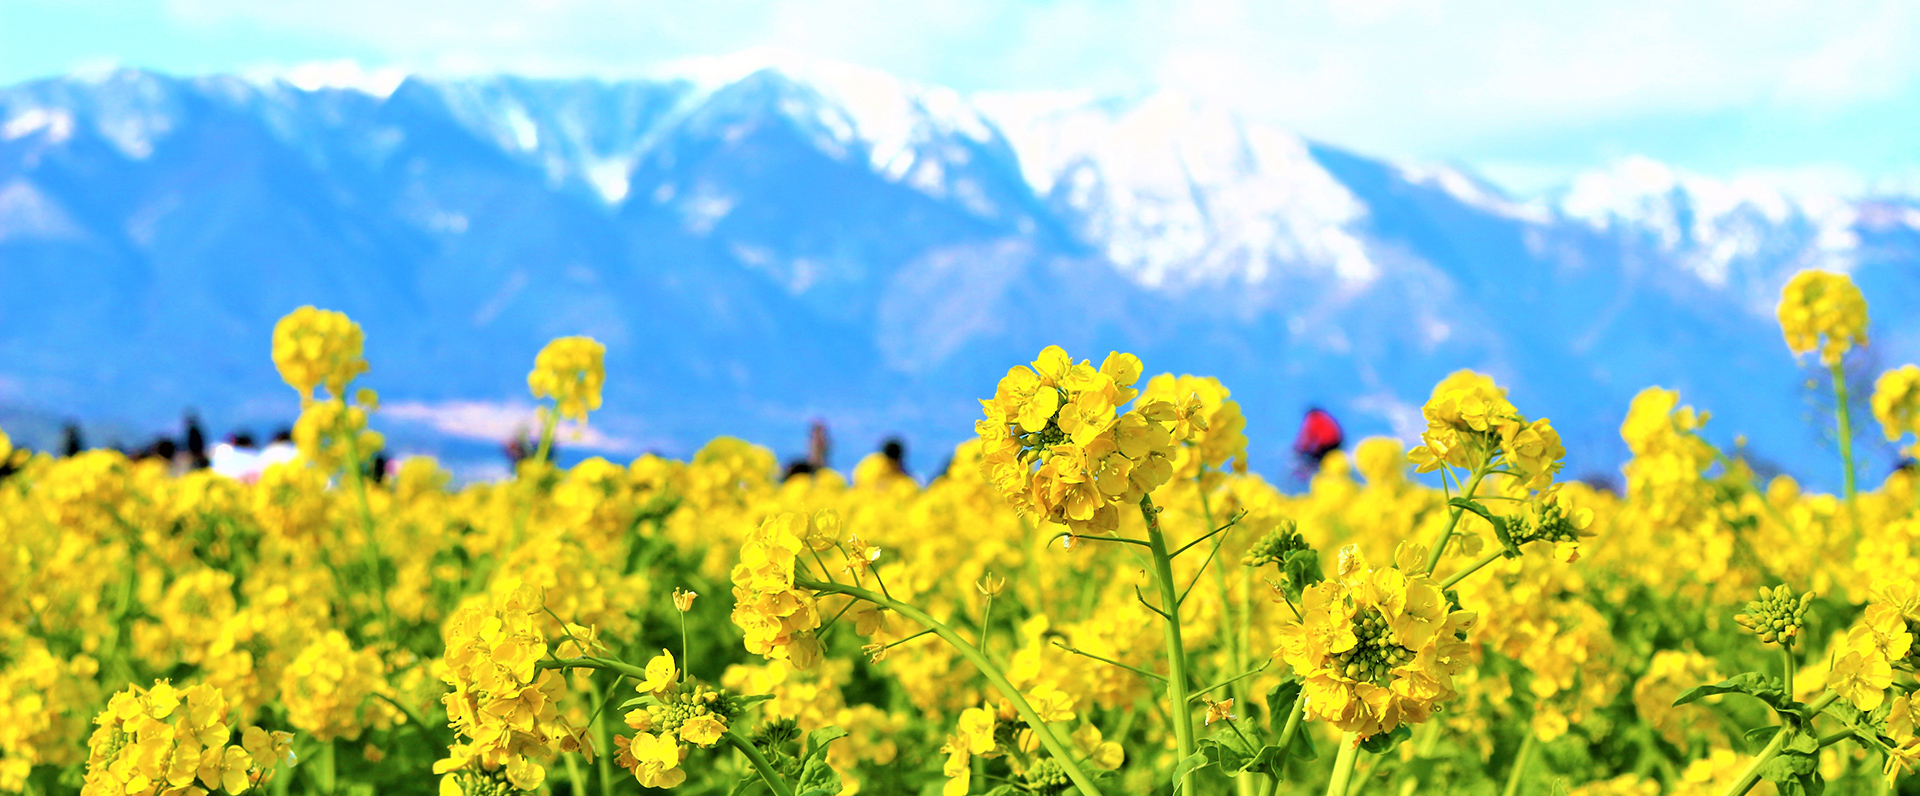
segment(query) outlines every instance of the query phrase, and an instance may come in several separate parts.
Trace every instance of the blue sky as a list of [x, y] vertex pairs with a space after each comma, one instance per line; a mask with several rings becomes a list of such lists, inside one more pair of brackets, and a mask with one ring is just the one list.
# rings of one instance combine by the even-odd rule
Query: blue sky
[[304, 64], [351, 62], [363, 68], [442, 74], [639, 75], [675, 59], [770, 47], [881, 68], [908, 79], [970, 91], [1072, 89], [1125, 95], [1170, 87], [1329, 142], [1380, 155], [1465, 164], [1524, 192], [1551, 185], [1574, 172], [1640, 153], [1710, 176], [1764, 176], [1790, 185], [1853, 192], [1920, 186], [1920, 3], [1794, 0], [1609, 0], [1589, 2], [1482, 0], [980, 0], [811, 0], [783, 3], [695, 0], [0, 0], [0, 83], [122, 64], [185, 74], [292, 69]]

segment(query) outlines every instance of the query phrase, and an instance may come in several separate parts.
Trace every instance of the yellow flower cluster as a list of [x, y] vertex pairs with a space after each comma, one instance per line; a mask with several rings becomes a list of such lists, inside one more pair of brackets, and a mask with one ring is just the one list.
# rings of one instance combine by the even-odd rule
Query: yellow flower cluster
[[732, 692], [771, 697], [757, 706], [761, 716], [768, 721], [793, 720], [803, 733], [836, 725], [853, 732], [849, 738], [828, 748], [835, 769], [847, 772], [863, 762], [883, 767], [895, 763], [900, 747], [895, 739], [908, 725], [907, 717], [871, 704], [848, 704], [839, 684], [849, 681], [853, 668], [853, 661], [833, 658], [810, 670], [798, 670], [786, 661], [771, 661], [758, 664], [729, 666], [721, 681]]
[[1867, 304], [1860, 290], [1846, 274], [1806, 269], [1794, 275], [1784, 287], [1778, 310], [1778, 317], [1789, 349], [1798, 356], [1818, 349], [1822, 363], [1828, 366], [1837, 365], [1850, 348], [1867, 345]]
[[1519, 481], [1531, 489], [1546, 489], [1560, 469], [1565, 452], [1559, 436], [1546, 418], [1528, 423], [1505, 397], [1506, 393], [1490, 377], [1464, 369], [1449, 375], [1436, 386], [1422, 411], [1428, 427], [1422, 434], [1423, 443], [1408, 454], [1420, 473], [1431, 472], [1446, 464], [1472, 473], [1494, 461], [1497, 453]]
[[1894, 667], [1911, 670], [1917, 638], [1913, 631], [1920, 626], [1920, 584], [1906, 580], [1882, 581], [1873, 588], [1873, 601], [1868, 605], [1860, 623], [1850, 630], [1833, 654], [1827, 681], [1830, 690], [1862, 711], [1871, 711], [1881, 706], [1893, 681]]
[[353, 457], [365, 461], [385, 445], [384, 435], [368, 428], [368, 410], [375, 407], [377, 400], [371, 390], [359, 390], [357, 405], [336, 399], [309, 402], [303, 409], [292, 430], [293, 439], [305, 460], [325, 471], [337, 471]]
[[364, 336], [361, 328], [343, 313], [302, 306], [277, 321], [273, 334], [272, 357], [283, 380], [299, 392], [304, 401], [311, 399], [316, 388], [321, 386], [335, 399], [345, 399], [347, 384], [367, 370], [367, 364], [363, 357]]
[[537, 588], [524, 586], [510, 590], [504, 598], [465, 606], [451, 616], [445, 626], [446, 653], [441, 663], [442, 678], [453, 690], [443, 697], [450, 723], [459, 738], [449, 750], [449, 757], [434, 764], [434, 773], [442, 775], [441, 796], [458, 796], [465, 781], [503, 777], [518, 790], [533, 790], [545, 781], [546, 771], [540, 761], [558, 753], [577, 751], [590, 756], [594, 748], [586, 731], [576, 727], [558, 710], [566, 688], [560, 673], [537, 665], [549, 650], [540, 622], [543, 596]]
[[1200, 423], [1195, 424], [1195, 432], [1180, 445], [1174, 458], [1174, 479], [1195, 478], [1201, 466], [1216, 471], [1225, 470], [1230, 460], [1233, 472], [1246, 473], [1246, 421], [1237, 402], [1229, 399], [1230, 391], [1215, 377], [1162, 374], [1148, 380], [1139, 397], [1143, 403], [1164, 401], [1178, 406], [1190, 399], [1198, 399]]
[[12, 665], [0, 673], [0, 792], [21, 792], [33, 765], [67, 765], [82, 760], [80, 741], [86, 736], [87, 717], [98, 700], [97, 661], [83, 654], [65, 660], [52, 654], [40, 639], [29, 639], [22, 649], [17, 650]]
[[[1069, 784], [1056, 761], [1043, 755], [1036, 757], [1038, 746], [1031, 731], [1017, 717], [1011, 703], [1003, 700], [998, 703], [966, 708], [961, 712], [956, 733], [949, 735], [941, 751], [947, 755], [941, 771], [948, 778], [942, 790], [943, 796], [963, 796], [973, 791], [972, 768], [974, 758], [1009, 759], [1026, 793], [1060, 793]], [[1090, 722], [1082, 725], [1069, 736], [1074, 751], [1095, 768], [1102, 771], [1116, 771], [1126, 759], [1120, 744], [1105, 740], [1099, 728]], [[1046, 722], [1067, 722], [1075, 719], [1075, 714], [1067, 707], [1072, 700], [1056, 690], [1044, 689], [1028, 697]]]
[[747, 651], [774, 660], [790, 660], [801, 669], [811, 668], [819, 662], [822, 652], [821, 642], [810, 633], [821, 625], [813, 591], [795, 586], [796, 559], [803, 550], [814, 549], [814, 541], [830, 544], [839, 520], [828, 512], [810, 516], [787, 511], [764, 519], [741, 547], [740, 560], [731, 573], [735, 603], [731, 620], [744, 631]]
[[1690, 650], [1660, 650], [1654, 654], [1632, 691], [1632, 703], [1639, 716], [1670, 743], [1685, 748], [1703, 739], [1717, 744], [1726, 742], [1723, 728], [1713, 715], [1690, 706], [1675, 706], [1675, 702], [1682, 693], [1700, 684], [1722, 680], [1712, 660], [1696, 651]]
[[1000, 381], [994, 399], [981, 401], [987, 418], [977, 422], [986, 477], [1011, 504], [1023, 514], [1067, 526], [1073, 534], [1106, 533], [1117, 529], [1122, 507], [1133, 504], [1173, 476], [1174, 447], [1206, 429], [1207, 416], [1199, 396], [1145, 399], [1123, 414], [1119, 410], [1138, 395], [1132, 386], [1142, 374], [1141, 362], [1130, 354], [1113, 352], [1097, 370], [1084, 360], [1077, 364], [1058, 346], [1050, 346], [1028, 367], [1015, 367]]
[[631, 739], [623, 735], [615, 736], [616, 764], [632, 772], [642, 786], [652, 788], [672, 788], [685, 780], [685, 771], [679, 767], [688, 754], [680, 745], [682, 741], [703, 747], [712, 747], [730, 731], [736, 708], [730, 694], [701, 684], [684, 682], [671, 654], [663, 649], [645, 668], [646, 678], [635, 685], [647, 705], [625, 713], [624, 723], [636, 733]]
[[1886, 438], [1890, 443], [1910, 434], [1920, 437], [1920, 366], [1906, 365], [1885, 372], [1877, 379], [1871, 401], [1872, 412], [1881, 425]]
[[605, 346], [591, 338], [577, 336], [553, 339], [537, 354], [534, 367], [528, 376], [528, 386], [534, 398], [553, 398], [560, 418], [586, 423], [589, 411], [601, 407], [601, 393], [605, 377], [604, 364]]
[[[318, 466], [275, 467], [250, 484], [99, 451], [68, 457], [12, 452], [0, 489], [0, 792], [73, 793], [84, 760], [88, 794], [184, 794], [255, 789], [288, 749], [286, 737], [236, 727], [268, 721], [320, 744], [292, 787], [363, 791], [469, 796], [681, 786], [700, 793], [755, 789], [758, 773], [724, 743], [760, 749], [799, 794], [981, 790], [1058, 794], [1089, 780], [1103, 793], [1162, 793], [1194, 765], [1193, 792], [1220, 790], [1224, 778], [1281, 794], [1319, 792], [1335, 755], [1273, 749], [1291, 706], [1271, 696], [1302, 685], [1294, 737], [1324, 749], [1345, 731], [1401, 746], [1384, 759], [1361, 754], [1354, 785], [1387, 793], [1530, 791], [1556, 779], [1580, 794], [1719, 793], [1753, 761], [1729, 717], [1754, 708], [1743, 696], [1673, 703], [1727, 671], [1767, 700], [1785, 651], [1797, 700], [1849, 700], [1815, 719], [1817, 737], [1858, 730], [1888, 758], [1888, 777], [1920, 762], [1907, 674], [1920, 666], [1920, 519], [1910, 472], [1846, 498], [1759, 476], [1741, 446], [1720, 452], [1699, 433], [1707, 417], [1658, 387], [1636, 397], [1620, 432], [1631, 452], [1622, 490], [1556, 481], [1562, 447], [1550, 423], [1525, 420], [1491, 379], [1462, 371], [1436, 387], [1419, 451], [1382, 437], [1326, 457], [1304, 492], [1288, 492], [1244, 470], [1245, 424], [1225, 388], [1210, 378], [1142, 375], [1137, 359], [1114, 353], [1098, 369], [1051, 348], [1002, 380], [976, 433], [925, 486], [871, 457], [848, 479], [828, 470], [782, 482], [770, 450], [721, 437], [688, 459], [592, 460], [508, 482], [459, 485], [428, 459], [362, 491]], [[365, 363], [326, 354], [358, 331], [310, 312], [287, 321], [313, 328], [279, 360], [312, 415], [299, 432], [310, 462], [345, 464], [344, 440], [361, 443], [373, 397], [346, 398]], [[1911, 430], [1915, 369], [1883, 378], [1882, 427]], [[1865, 792], [1870, 777], [1838, 748], [1816, 754], [1833, 792]], [[1175, 728], [1171, 648], [1180, 645], [1189, 694], [1185, 740]], [[1035, 518], [1064, 522], [1082, 553], [1057, 556], [1058, 535], [1032, 533]], [[1746, 628], [1793, 644], [1761, 658]], [[852, 734], [821, 750], [804, 736], [838, 727]], [[428, 749], [443, 706], [452, 748]], [[1165, 577], [1147, 557], [1153, 533], [1165, 540]], [[703, 685], [687, 671], [725, 671], [722, 689]], [[1409, 477], [1409, 458], [1451, 480]], [[1446, 538], [1448, 558], [1409, 542]], [[614, 696], [611, 670], [639, 689]], [[817, 783], [798, 787], [803, 758]]]
[[297, 729], [318, 740], [355, 739], [367, 728], [383, 728], [399, 722], [403, 715], [386, 699], [391, 699], [386, 665], [373, 649], [354, 649], [343, 632], [329, 629], [292, 660], [280, 678], [279, 699], [287, 709], [288, 721]]
[[1276, 654], [1305, 679], [1303, 690], [1308, 715], [1363, 737], [1426, 721], [1436, 706], [1454, 695], [1453, 676], [1469, 665], [1473, 647], [1465, 639], [1476, 615], [1450, 606], [1437, 581], [1418, 573], [1428, 553], [1423, 546], [1408, 544], [1397, 551], [1394, 567], [1370, 568], [1356, 549], [1344, 548], [1340, 554], [1338, 578], [1308, 587], [1303, 597], [1299, 620], [1284, 626]]
[[151, 792], [163, 796], [195, 796], [216, 791], [234, 795], [246, 792], [265, 784], [282, 758], [290, 762], [291, 734], [244, 727], [239, 745], [232, 745], [233, 728], [228, 724], [229, 705], [221, 691], [205, 684], [179, 689], [163, 679], [147, 690], [131, 687], [114, 695], [95, 722], [97, 726], [90, 739], [83, 796], [121, 796]]

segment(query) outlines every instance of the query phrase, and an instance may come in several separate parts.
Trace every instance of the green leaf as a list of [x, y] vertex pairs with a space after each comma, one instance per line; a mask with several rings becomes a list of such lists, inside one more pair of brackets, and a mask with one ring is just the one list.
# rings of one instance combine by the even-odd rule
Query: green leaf
[[733, 704], [736, 708], [744, 707], [761, 702], [770, 700], [774, 698], [772, 694], [760, 694], [762, 695], [738, 696], [732, 698]]
[[1283, 730], [1288, 716], [1302, 689], [1302, 682], [1296, 678], [1289, 678], [1270, 689], [1266, 695], [1270, 731], [1277, 737]]
[[823, 752], [832, 741], [849, 736], [848, 731], [835, 725], [808, 732], [805, 752], [798, 781], [794, 784], [796, 796], [837, 796], [843, 788], [839, 773], [832, 768]]
[[1324, 577], [1317, 551], [1309, 548], [1287, 552], [1279, 566], [1285, 575], [1285, 582], [1282, 587], [1287, 599], [1299, 601], [1305, 588], [1324, 581]]
[[839, 774], [829, 765], [825, 755], [811, 757], [803, 766], [799, 779], [795, 786], [796, 796], [838, 796], [843, 787]]
[[1448, 501], [1449, 505], [1477, 515], [1490, 522], [1495, 522], [1495, 516], [1481, 502], [1462, 496], [1455, 496]]
[[1809, 755], [1817, 755], [1820, 748], [1818, 738], [1811, 733], [1795, 731], [1787, 740], [1783, 748], [1783, 752], [1791, 752]]
[[758, 774], [754, 773], [749, 778], [739, 781], [729, 792], [729, 796], [772, 796], [772, 791]]
[[1022, 792], [1017, 788], [1010, 784], [1002, 784], [986, 792], [985, 796], [1018, 796]]
[[1259, 748], [1240, 771], [1247, 773], [1259, 773], [1279, 779], [1284, 779], [1284, 766], [1286, 762], [1284, 751], [1278, 746], [1270, 744]]
[[1760, 753], [1770, 744], [1774, 737], [1782, 728], [1771, 726], [1748, 729], [1743, 737], [1750, 751], [1755, 754]]
[[1177, 762], [1174, 771], [1175, 782], [1183, 780], [1188, 773], [1198, 771], [1214, 764], [1214, 759], [1201, 750]]
[[1757, 673], [1745, 673], [1715, 684], [1697, 686], [1684, 692], [1673, 702], [1675, 706], [1685, 705], [1711, 695], [1734, 693], [1745, 694], [1759, 699], [1780, 712], [1791, 711], [1795, 703], [1785, 691], [1783, 682], [1778, 678], [1773, 678]]
[[645, 695], [629, 699], [622, 703], [619, 709], [623, 712], [642, 707], [662, 704], [657, 698], [650, 695]]
[[833, 741], [849, 736], [850, 732], [837, 726], [830, 726], [809, 732], [806, 741], [806, 750], [802, 758], [803, 762], [810, 760], [823, 751], [826, 746]]
[[1315, 760], [1318, 756], [1311, 734], [1304, 723], [1296, 731], [1292, 746], [1289, 751], [1292, 757], [1297, 760], [1308, 761]]
[[1795, 752], [1787, 752], [1783, 751], [1764, 763], [1759, 770], [1761, 777], [1777, 783], [1788, 781], [1813, 772], [1817, 769], [1817, 759], [1814, 755]]
[[1390, 732], [1386, 733], [1378, 733], [1368, 737], [1360, 743], [1363, 750], [1376, 754], [1382, 754], [1393, 749], [1397, 744], [1411, 737], [1411, 730], [1405, 725], [1400, 725]]
[[1248, 753], [1227, 741], [1220, 738], [1207, 738], [1199, 740], [1197, 754], [1207, 758], [1210, 763], [1217, 766], [1228, 776], [1234, 776], [1245, 767], [1249, 759]]

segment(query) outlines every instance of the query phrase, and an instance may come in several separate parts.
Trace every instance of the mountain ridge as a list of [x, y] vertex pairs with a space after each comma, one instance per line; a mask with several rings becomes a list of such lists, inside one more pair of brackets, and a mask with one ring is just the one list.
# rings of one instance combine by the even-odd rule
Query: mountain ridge
[[1628, 397], [1657, 382], [1716, 415], [1715, 438], [1746, 432], [1758, 453], [1824, 485], [1820, 438], [1802, 423], [1807, 397], [1770, 316], [1780, 283], [1802, 266], [1851, 269], [1867, 290], [1876, 320], [1870, 356], [1889, 366], [1920, 358], [1920, 205], [1903, 196], [1839, 201], [1678, 174], [1650, 161], [1628, 160], [1551, 198], [1517, 202], [1465, 170], [1376, 159], [1256, 124], [1168, 92], [1132, 99], [966, 96], [856, 68], [738, 64], [659, 80], [402, 79], [387, 94], [231, 77], [174, 78], [136, 71], [0, 87], [0, 401], [157, 428], [191, 404], [215, 423], [273, 423], [297, 408], [265, 356], [272, 320], [300, 303], [345, 310], [368, 329], [369, 385], [415, 409], [393, 430], [397, 445], [439, 451], [455, 424], [430, 422], [435, 409], [520, 403], [531, 353], [553, 335], [591, 333], [609, 345], [607, 410], [596, 420], [623, 455], [645, 448], [685, 454], [712, 434], [735, 433], [794, 452], [811, 417], [828, 418], [856, 448], [892, 431], [910, 435], [925, 467], [963, 437], [997, 376], [1051, 342], [1094, 360], [1112, 348], [1139, 352], [1150, 369], [1218, 374], [1248, 409], [1258, 470], [1284, 472], [1284, 445], [1306, 404], [1327, 404], [1357, 433], [1417, 434], [1419, 405], [1433, 381], [1459, 366], [1490, 370], [1530, 415], [1554, 417], [1579, 472], [1612, 472], [1626, 453], [1616, 431]]

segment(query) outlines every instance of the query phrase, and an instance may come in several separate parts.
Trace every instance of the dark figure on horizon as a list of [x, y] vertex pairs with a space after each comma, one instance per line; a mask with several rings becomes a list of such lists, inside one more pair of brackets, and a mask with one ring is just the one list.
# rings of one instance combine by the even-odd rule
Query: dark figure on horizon
[[899, 474], [905, 476], [910, 476], [904, 461], [906, 450], [904, 440], [896, 436], [887, 438], [881, 448], [881, 452], [892, 464], [895, 471]]
[[210, 466], [210, 461], [205, 434], [196, 411], [189, 409], [183, 417], [185, 446], [184, 451], [188, 460], [187, 467], [193, 470], [205, 469]]
[[[522, 427], [503, 447], [511, 469], [516, 469], [521, 462], [534, 457], [539, 453], [539, 442]], [[547, 447], [546, 462], [553, 462], [557, 460], [560, 448], [556, 442], [549, 442]]]
[[808, 443], [808, 455], [803, 459], [790, 460], [784, 469], [782, 475], [783, 482], [801, 475], [811, 475], [827, 468], [831, 445], [831, 439], [824, 421], [816, 418], [810, 425]]
[[63, 441], [62, 448], [63, 456], [70, 457], [76, 456], [85, 449], [80, 427], [77, 423], [69, 422], [63, 426]]

